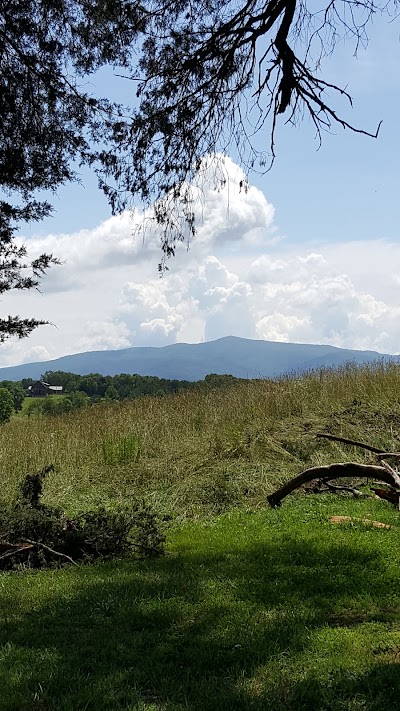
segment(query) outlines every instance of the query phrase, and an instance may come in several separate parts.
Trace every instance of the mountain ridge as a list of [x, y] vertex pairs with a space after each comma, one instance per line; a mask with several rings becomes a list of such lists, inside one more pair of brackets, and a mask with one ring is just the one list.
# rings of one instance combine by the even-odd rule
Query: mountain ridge
[[160, 347], [142, 346], [116, 350], [91, 351], [63, 356], [47, 361], [41, 361], [0, 368], [0, 380], [19, 380], [27, 378], [39, 379], [44, 372], [59, 370], [84, 375], [91, 373], [99, 373], [103, 375], [117, 375], [121, 373], [151, 375], [162, 378], [193, 381], [203, 379], [208, 373], [229, 374], [242, 378], [275, 377], [292, 372], [300, 372], [316, 368], [338, 366], [350, 361], [360, 364], [377, 360], [388, 359], [398, 362], [399, 357], [371, 351], [344, 349], [329, 345], [287, 343], [271, 341], [246, 339], [235, 336], [225, 336], [216, 340], [196, 344], [178, 343]]

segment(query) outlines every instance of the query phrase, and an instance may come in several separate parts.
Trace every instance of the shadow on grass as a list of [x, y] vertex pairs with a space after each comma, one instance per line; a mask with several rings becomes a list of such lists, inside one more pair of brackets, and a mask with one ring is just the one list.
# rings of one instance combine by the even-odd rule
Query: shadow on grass
[[[277, 711], [301, 709], [391, 711], [398, 708], [400, 673], [390, 654], [369, 667], [354, 661], [354, 650], [365, 643], [363, 637], [350, 641], [351, 612], [344, 636], [326, 640], [332, 647], [332, 659], [319, 660], [326, 632], [338, 633], [338, 619], [330, 627], [329, 620], [341, 605], [348, 610], [351, 599], [362, 600], [367, 593], [370, 613], [364, 611], [363, 621], [379, 625], [379, 614], [373, 615], [382, 602], [382, 553], [356, 550], [346, 544], [331, 544], [322, 551], [316, 543], [288, 539], [215, 553], [197, 553], [186, 548], [177, 555], [155, 560], [124, 562], [60, 571], [52, 575], [65, 579], [46, 606], [13, 615], [9, 608], [0, 628], [1, 711], [59, 710], [64, 711], [141, 709], [147, 711], [189, 709], [193, 711], [241, 710], [252, 709]], [[25, 575], [26, 585], [34, 586], [42, 574]], [[357, 604], [353, 614], [361, 614]]]

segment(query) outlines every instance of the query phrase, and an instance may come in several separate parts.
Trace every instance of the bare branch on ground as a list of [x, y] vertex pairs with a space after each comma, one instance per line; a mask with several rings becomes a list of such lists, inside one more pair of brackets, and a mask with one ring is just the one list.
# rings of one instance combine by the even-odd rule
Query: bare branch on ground
[[346, 478], [345, 477], [367, 479], [365, 478], [381, 481], [387, 484], [400, 496], [400, 477], [394, 470], [390, 471], [387, 467], [376, 465], [369, 465], [352, 462], [346, 463], [338, 463], [310, 468], [304, 471], [268, 496], [267, 499], [272, 508], [280, 505], [283, 499], [304, 484], [315, 479], [321, 479], [326, 483], [332, 480]]

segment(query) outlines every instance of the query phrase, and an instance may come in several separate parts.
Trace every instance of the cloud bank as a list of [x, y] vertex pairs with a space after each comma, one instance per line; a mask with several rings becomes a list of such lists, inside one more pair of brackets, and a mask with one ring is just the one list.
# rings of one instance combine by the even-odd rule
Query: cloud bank
[[27, 341], [8, 341], [0, 348], [0, 366], [53, 358], [67, 353], [143, 345], [161, 346], [179, 341], [196, 342], [230, 335], [271, 340], [329, 344], [349, 348], [372, 349], [389, 353], [398, 353], [400, 338], [400, 246], [379, 239], [362, 242], [342, 241], [336, 244], [291, 245], [290, 241], [279, 237], [274, 208], [260, 190], [250, 186], [247, 191], [242, 189], [243, 173], [228, 157], [223, 166], [227, 177], [226, 187], [215, 191], [212, 179], [205, 183], [197, 217], [198, 232], [188, 251], [183, 245], [169, 265], [171, 269], [160, 279], [156, 266], [160, 259], [159, 236], [151, 228], [133, 236], [134, 226], [143, 221], [143, 215], [126, 213], [109, 219], [94, 229], [71, 234], [61, 234], [25, 240], [32, 256], [45, 251], [54, 252], [64, 263], [52, 269], [42, 283], [42, 293], [17, 293], [8, 295], [2, 302], [3, 313], [18, 313], [47, 319], [57, 325], [41, 327]]

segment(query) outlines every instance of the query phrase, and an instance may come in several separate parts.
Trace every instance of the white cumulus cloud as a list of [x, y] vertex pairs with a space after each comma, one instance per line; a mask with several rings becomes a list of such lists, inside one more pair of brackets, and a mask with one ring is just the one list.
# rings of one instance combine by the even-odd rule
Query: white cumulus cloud
[[197, 213], [198, 233], [188, 252], [183, 245], [170, 263], [170, 271], [160, 278], [156, 269], [160, 256], [158, 235], [150, 228], [144, 231], [144, 238], [133, 234], [135, 225], [143, 217], [138, 213], [134, 219], [127, 213], [109, 219], [93, 230], [86, 230], [70, 235], [51, 235], [26, 241], [32, 256], [47, 250], [59, 256], [63, 264], [53, 269], [43, 283], [42, 294], [21, 292], [6, 295], [2, 302], [3, 313], [18, 313], [48, 320], [57, 325], [39, 328], [27, 341], [7, 341], [0, 349], [0, 366], [49, 358], [85, 350], [124, 348], [133, 345], [164, 345], [180, 341], [195, 342], [229, 335], [285, 341], [331, 344], [351, 348], [372, 349], [390, 353], [398, 353], [400, 340], [400, 245], [379, 240], [293, 246], [287, 239], [280, 242], [272, 205], [260, 191], [250, 186], [245, 191], [243, 172], [227, 157], [222, 168], [227, 182], [217, 191], [211, 176], [203, 185]]

